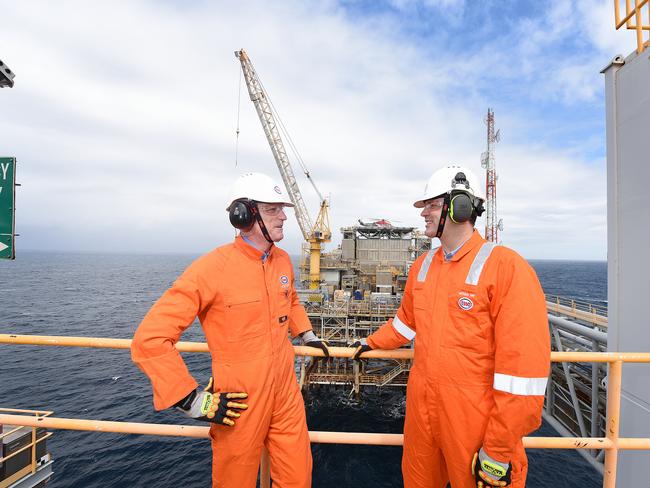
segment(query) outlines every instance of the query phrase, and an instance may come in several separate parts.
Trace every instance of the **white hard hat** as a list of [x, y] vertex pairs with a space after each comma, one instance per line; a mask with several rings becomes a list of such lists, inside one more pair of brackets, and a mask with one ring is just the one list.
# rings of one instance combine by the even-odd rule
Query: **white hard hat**
[[425, 206], [424, 202], [455, 190], [465, 191], [485, 201], [483, 191], [478, 179], [474, 173], [466, 167], [455, 165], [449, 165], [434, 172], [426, 184], [422, 198], [414, 203], [414, 207], [421, 208]]
[[233, 184], [227, 204], [226, 210], [228, 212], [233, 201], [240, 199], [250, 199], [258, 202], [271, 203], [280, 203], [290, 207], [294, 206], [284, 192], [281, 185], [267, 175], [261, 173], [249, 172], [241, 175]]

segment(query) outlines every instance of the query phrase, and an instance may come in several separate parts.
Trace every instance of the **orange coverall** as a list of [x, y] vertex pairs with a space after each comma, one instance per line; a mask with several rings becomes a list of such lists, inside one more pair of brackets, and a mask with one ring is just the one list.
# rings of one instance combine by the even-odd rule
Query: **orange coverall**
[[527, 470], [527, 460], [521, 438], [539, 427], [550, 362], [550, 340], [544, 295], [534, 270], [514, 251], [485, 241], [476, 230], [473, 235], [447, 263], [440, 248], [417, 258], [410, 271], [401, 305], [396, 315], [366, 340], [372, 348], [391, 349], [405, 345], [417, 335], [414, 347], [414, 360], [407, 387], [406, 411], [402, 468], [405, 488], [444, 488], [449, 480], [454, 488], [476, 488], [476, 483], [470, 469], [473, 455], [482, 447], [496, 460], [512, 463], [512, 488], [524, 488]]
[[312, 460], [303, 400], [295, 376], [293, 347], [288, 338], [288, 327], [294, 336], [312, 328], [293, 286], [293, 266], [287, 253], [273, 245], [264, 263], [262, 253], [237, 237], [233, 243], [218, 248], [196, 260], [163, 295], [149, 311], [136, 331], [131, 348], [133, 360], [151, 380], [155, 410], [170, 408], [198, 386], [174, 345], [198, 315], [211, 353], [215, 392], [247, 392], [249, 408], [241, 414], [234, 427], [212, 424], [210, 431], [213, 452], [212, 475], [214, 487], [254, 487], [263, 446], [268, 448], [271, 460], [271, 476], [275, 486], [307, 488], [311, 486]]

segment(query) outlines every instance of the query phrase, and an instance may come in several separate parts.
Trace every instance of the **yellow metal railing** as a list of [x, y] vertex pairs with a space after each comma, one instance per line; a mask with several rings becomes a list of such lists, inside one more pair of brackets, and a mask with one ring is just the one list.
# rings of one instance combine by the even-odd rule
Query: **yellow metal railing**
[[[603, 488], [613, 488], [616, 484], [618, 450], [650, 450], [650, 438], [619, 438], [622, 367], [622, 363], [650, 363], [650, 353], [551, 352], [551, 362], [570, 362], [609, 363], [607, 405], [606, 437], [573, 437], [524, 437], [523, 444], [528, 448], [567, 449], [605, 449]], [[120, 422], [116, 422], [0, 414], [0, 424], [66, 429], [156, 435], [198, 437], [208, 437], [208, 427]], [[130, 347], [131, 340], [118, 339], [0, 334], [0, 343], [15, 344], [90, 347], [125, 349]], [[379, 445], [403, 445], [403, 436], [398, 434], [324, 432], [310, 432], [310, 441], [317, 443], [366, 444]], [[413, 349], [401, 349], [392, 351], [375, 350], [363, 354], [364, 358], [412, 359]], [[179, 351], [190, 352], [208, 352], [207, 343], [179, 342], [176, 346]], [[260, 477], [262, 487], [270, 486], [269, 458], [266, 453], [261, 460]], [[294, 346], [296, 355], [323, 357], [322, 351], [304, 346]], [[330, 348], [330, 355], [337, 357], [351, 357], [355, 349], [340, 347]]]
[[[17, 425], [16, 428], [3, 433], [0, 428], [0, 445], [2, 445], [4, 439], [21, 430], [25, 426], [31, 425], [31, 442], [3, 458], [0, 454], [0, 467], [7, 461], [27, 450], [31, 450], [30, 463], [22, 468], [12, 475], [0, 481], [0, 488], [4, 488], [8, 487], [29, 474], [34, 474], [37, 469], [36, 448], [38, 443], [43, 442], [53, 434], [49, 433], [37, 438], [37, 428], [44, 427], [37, 422], [54, 413], [49, 411], [41, 411], [17, 409], [0, 408], [0, 418], [12, 413], [11, 417], [29, 419], [29, 423], [21, 423], [17, 424], [13, 423], [5, 422], [8, 425]], [[30, 414], [28, 415], [16, 415], [14, 414]]]
[[586, 301], [565, 298], [560, 296], [545, 294], [547, 311], [556, 314], [565, 315], [601, 327], [607, 327], [608, 319], [608, 312], [607, 307], [595, 305]]
[[[627, 29], [636, 30], [637, 44], [637, 53], [643, 52], [645, 48], [650, 45], [650, 40], [644, 42], [643, 35], [643, 31], [650, 31], [650, 7], [649, 0], [633, 0], [634, 5], [632, 5], [632, 0], [625, 0], [625, 16], [621, 18], [620, 4], [622, 0], [614, 0], [615, 14], [615, 25], [617, 30], [625, 24]], [[648, 16], [648, 24], [643, 24], [643, 7], [646, 7], [646, 11]]]

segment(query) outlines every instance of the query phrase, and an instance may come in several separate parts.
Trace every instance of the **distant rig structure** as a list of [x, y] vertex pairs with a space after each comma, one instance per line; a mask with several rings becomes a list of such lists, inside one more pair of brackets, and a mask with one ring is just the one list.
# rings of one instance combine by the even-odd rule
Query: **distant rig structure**
[[486, 218], [485, 239], [490, 242], [499, 243], [498, 232], [503, 230], [503, 220], [497, 218], [497, 206], [496, 191], [498, 178], [495, 167], [494, 145], [500, 140], [500, 131], [494, 129], [494, 112], [489, 107], [485, 121], [487, 128], [487, 150], [481, 155], [481, 165], [486, 171]]

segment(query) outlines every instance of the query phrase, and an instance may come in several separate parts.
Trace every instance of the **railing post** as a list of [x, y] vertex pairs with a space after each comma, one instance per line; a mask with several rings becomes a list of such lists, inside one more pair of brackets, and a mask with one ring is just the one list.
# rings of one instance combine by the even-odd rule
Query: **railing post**
[[[592, 380], [591, 403], [591, 437], [598, 437], [599, 429], [599, 417], [600, 419], [599, 410], [599, 364], [594, 362], [595, 363], [591, 363], [592, 371]], [[599, 351], [599, 345], [596, 340], [592, 340], [592, 347], [593, 351]], [[598, 454], [597, 450], [590, 451], [595, 458]]]
[[36, 427], [32, 427], [32, 436], [31, 457], [31, 473], [35, 475], [36, 469], [36, 449], [37, 431]]
[[618, 360], [611, 362], [608, 375], [607, 404], [607, 414], [606, 437], [611, 443], [611, 447], [606, 449], [605, 456], [603, 484], [603, 488], [615, 488], [616, 483], [618, 452], [618, 444], [620, 421], [621, 388], [622, 366], [622, 361]]
[[268, 450], [264, 447], [262, 451], [260, 466], [260, 472], [259, 476], [260, 480], [260, 488], [270, 488], [271, 484], [270, 469], [270, 459]]

